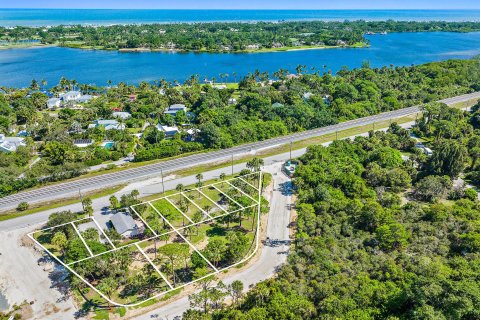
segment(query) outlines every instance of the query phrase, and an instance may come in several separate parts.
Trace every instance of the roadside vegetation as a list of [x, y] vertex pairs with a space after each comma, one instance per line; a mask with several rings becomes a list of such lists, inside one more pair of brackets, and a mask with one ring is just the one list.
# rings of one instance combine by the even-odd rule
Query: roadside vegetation
[[[19, 146], [15, 152], [0, 153], [0, 197], [45, 183], [77, 177], [86, 173], [88, 167], [104, 163], [104, 169], [115, 168], [115, 160], [142, 162], [168, 158], [196, 152], [226, 148], [245, 143], [258, 141], [331, 124], [445, 98], [479, 90], [479, 60], [452, 60], [418, 66], [372, 69], [366, 62], [362, 68], [351, 70], [343, 69], [335, 75], [298, 66], [296, 74], [289, 75], [287, 71], [280, 70], [272, 75], [258, 71], [244, 78], [235, 86], [202, 85], [194, 75], [182, 85], [161, 80], [136, 86], [121, 83], [104, 88], [81, 85], [74, 80], [63, 79], [46, 93], [47, 82], [34, 80], [28, 89], [3, 88], [0, 98], [0, 132], [25, 136], [25, 146]], [[59, 108], [47, 109], [47, 94], [57, 95], [73, 88], [95, 97], [89, 102], [80, 104], [68, 103]], [[118, 128], [107, 130], [101, 126], [90, 126], [97, 119], [113, 119], [113, 112], [129, 112], [130, 118], [116, 118]], [[187, 111], [179, 111], [173, 115], [164, 112], [172, 104], [184, 104]], [[176, 127], [178, 131], [168, 137], [157, 125]], [[85, 147], [77, 147], [73, 142], [91, 139], [91, 144]]]
[[16, 45], [30, 42], [34, 45], [45, 44], [52, 44], [74, 48], [114, 50], [163, 50], [209, 52], [255, 52], [328, 47], [359, 47], [368, 45], [368, 40], [363, 36], [368, 33], [401, 32], [425, 32], [438, 31], [471, 32], [480, 30], [480, 22], [443, 22], [439, 21], [423, 22], [388, 21], [372, 22], [361, 21], [331, 21], [264, 22], [248, 23], [234, 22], [155, 24], [99, 26], [90, 26], [72, 25], [34, 28], [30, 27], [0, 28], [0, 40], [5, 45]]
[[[475, 186], [479, 184], [479, 155], [480, 105], [475, 106], [471, 113], [434, 103], [426, 106], [413, 131], [417, 139], [394, 123], [387, 132], [371, 132], [370, 137], [358, 137], [354, 141], [346, 140], [336, 141], [327, 147], [311, 146], [301, 159], [294, 178], [298, 199], [295, 241], [286, 264], [277, 277], [259, 284], [232, 306], [225, 308], [223, 302], [209, 300], [205, 307], [188, 310], [183, 319], [423, 319], [476, 319], [480, 317], [479, 271], [480, 243], [480, 204]], [[430, 156], [425, 147], [418, 144], [420, 140], [434, 152]]]

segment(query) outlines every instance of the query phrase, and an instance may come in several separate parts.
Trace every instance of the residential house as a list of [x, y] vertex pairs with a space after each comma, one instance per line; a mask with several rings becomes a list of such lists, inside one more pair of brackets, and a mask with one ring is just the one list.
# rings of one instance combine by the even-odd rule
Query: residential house
[[113, 112], [112, 115], [115, 118], [120, 118], [125, 120], [131, 117], [131, 114], [128, 112]]
[[145, 230], [144, 226], [138, 223], [127, 213], [120, 212], [113, 215], [110, 221], [117, 232], [122, 236], [128, 238], [133, 238], [141, 236]]
[[78, 140], [74, 140], [73, 143], [76, 147], [83, 148], [85, 148], [93, 144], [93, 140], [91, 139], [76, 139]]
[[228, 104], [231, 105], [235, 105], [237, 102], [238, 101], [234, 98], [230, 98], [228, 101]]
[[172, 137], [176, 134], [179, 133], [179, 130], [177, 126], [170, 126], [158, 124], [156, 126], [158, 130], [163, 132], [165, 133], [165, 137], [168, 138]]
[[15, 152], [19, 146], [26, 146], [25, 142], [25, 138], [21, 137], [7, 137], [3, 134], [0, 134], [0, 151], [3, 152]]
[[51, 109], [58, 108], [61, 106], [61, 99], [57, 98], [51, 98], [47, 100], [47, 108]]
[[98, 128], [102, 127], [106, 130], [113, 130], [113, 129], [117, 130], [121, 130], [125, 129], [125, 125], [124, 124], [120, 124], [117, 120], [95, 120], [93, 123], [88, 126], [89, 130], [91, 128]]
[[68, 91], [68, 92], [61, 94], [60, 95], [60, 99], [64, 101], [64, 102], [77, 101], [82, 95], [80, 91]]
[[79, 97], [76, 101], [76, 102], [81, 103], [86, 103], [92, 100], [94, 98], [90, 95], [83, 95]]
[[167, 110], [166, 108], [165, 114], [169, 114], [173, 116], [174, 116], [180, 111], [184, 111], [186, 114], [187, 109], [185, 105], [181, 104], [172, 104]]

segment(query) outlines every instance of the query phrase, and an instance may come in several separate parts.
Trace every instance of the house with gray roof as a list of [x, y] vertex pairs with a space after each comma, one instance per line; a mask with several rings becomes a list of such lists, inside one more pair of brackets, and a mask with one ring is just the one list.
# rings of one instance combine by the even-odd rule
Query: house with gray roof
[[114, 228], [118, 233], [124, 237], [128, 238], [132, 238], [137, 237], [142, 235], [144, 231], [144, 226], [138, 223], [133, 219], [131, 215], [123, 212], [118, 212], [112, 216], [111, 220], [110, 220]]
[[187, 109], [185, 105], [183, 104], [172, 104], [166, 111], [165, 109], [165, 114], [169, 114], [173, 116], [175, 116], [177, 112], [182, 111], [184, 111], [186, 114]]

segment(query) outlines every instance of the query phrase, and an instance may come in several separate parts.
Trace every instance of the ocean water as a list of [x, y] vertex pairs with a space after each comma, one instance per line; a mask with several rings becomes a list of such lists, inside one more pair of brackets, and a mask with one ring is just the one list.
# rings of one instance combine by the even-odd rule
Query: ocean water
[[480, 10], [137, 10], [85, 9], [0, 9], [0, 26], [14, 26], [18, 25], [31, 26], [43, 26], [65, 24], [93, 24], [97, 25], [120, 24], [191, 22], [228, 21], [268, 21], [291, 20], [337, 20], [337, 21], [362, 19], [371, 21], [392, 19], [397, 20], [422, 21], [432, 20], [453, 21], [480, 21]]
[[220, 80], [219, 74], [229, 74], [228, 81], [238, 80], [242, 76], [257, 70], [273, 73], [281, 68], [288, 69], [294, 72], [297, 65], [307, 65], [309, 69], [313, 67], [322, 72], [330, 70], [335, 73], [344, 66], [351, 68], [360, 67], [364, 61], [369, 61], [372, 67], [393, 66], [406, 66], [456, 58], [461, 59], [468, 59], [480, 54], [480, 33], [453, 33], [433, 32], [431, 33], [393, 33], [384, 36], [380, 35], [368, 36], [372, 46], [368, 48], [350, 48], [258, 53], [168, 53], [162, 52], [122, 53], [115, 51], [100, 51], [63, 48], [58, 47], [0, 50], [0, 86], [24, 87], [29, 85], [32, 79], [47, 79], [49, 87], [56, 84], [62, 76], [83, 83], [106, 85], [108, 80], [137, 84], [142, 81], [152, 82], [164, 78], [170, 81], [177, 80], [182, 82], [195, 73], [201, 79], [215, 77]]

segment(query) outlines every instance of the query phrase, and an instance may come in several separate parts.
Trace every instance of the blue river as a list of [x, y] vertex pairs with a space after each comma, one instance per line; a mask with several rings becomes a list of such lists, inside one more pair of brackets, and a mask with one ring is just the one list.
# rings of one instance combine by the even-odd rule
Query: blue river
[[65, 24], [92, 24], [96, 25], [119, 24], [159, 23], [182, 22], [238, 21], [268, 21], [291, 20], [334, 20], [338, 21], [363, 19], [369, 21], [393, 19], [394, 20], [424, 21], [429, 20], [454, 21], [480, 21], [480, 10], [161, 10], [101, 9], [0, 9], [0, 26], [14, 26], [18, 25], [29, 26], [43, 26]]
[[152, 81], [164, 78], [169, 81], [177, 80], [181, 82], [194, 74], [201, 79], [215, 77], [219, 79], [219, 74], [229, 74], [229, 82], [234, 80], [234, 72], [239, 77], [256, 70], [274, 72], [282, 68], [294, 71], [297, 65], [307, 65], [309, 69], [313, 67], [322, 72], [329, 70], [335, 73], [345, 66], [352, 68], [361, 66], [364, 61], [368, 61], [372, 67], [417, 65], [429, 62], [451, 59], [468, 59], [480, 54], [480, 33], [449, 33], [436, 32], [432, 33], [394, 33], [386, 35], [367, 36], [372, 44], [369, 48], [351, 49], [329, 49], [263, 53], [243, 53], [239, 54], [225, 53], [214, 54], [208, 53], [161, 53], [157, 52], [135, 53], [122, 53], [115, 51], [101, 51], [72, 49], [56, 47], [0, 50], [0, 86], [24, 87], [29, 85], [32, 79], [47, 80], [49, 86], [56, 84], [62, 76], [83, 83], [106, 85], [109, 79], [116, 83], [121, 81], [136, 84], [142, 81]]

